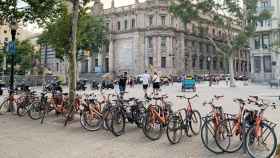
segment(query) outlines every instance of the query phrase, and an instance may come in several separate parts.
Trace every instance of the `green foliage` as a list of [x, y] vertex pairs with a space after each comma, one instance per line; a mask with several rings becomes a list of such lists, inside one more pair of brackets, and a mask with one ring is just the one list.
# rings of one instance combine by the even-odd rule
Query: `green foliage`
[[[28, 71], [31, 70], [34, 65], [33, 66], [33, 61], [40, 58], [39, 52], [35, 52], [32, 45], [29, 41], [23, 41], [21, 42], [17, 41], [16, 44], [16, 51], [15, 62], [18, 68], [17, 70], [16, 68], [16, 73], [19, 74], [24, 74]], [[5, 51], [3, 52], [6, 53], [1, 55], [1, 59], [3, 62], [3, 58], [5, 54], [7, 57], [7, 63], [11, 63], [11, 55], [7, 55], [9, 54]], [[8, 72], [11, 70], [7, 70]]]
[[[91, 52], [98, 53], [103, 44], [107, 43], [106, 34], [106, 28], [104, 24], [103, 18], [99, 17], [95, 17], [81, 12], [78, 24], [77, 45], [78, 50], [79, 49], [87, 49], [91, 51]], [[40, 37], [38, 42], [41, 43], [48, 43], [52, 47], [54, 48], [56, 52], [56, 56], [61, 59], [63, 59], [64, 55], [68, 55], [65, 53], [68, 52], [69, 46], [70, 22], [70, 17], [65, 10], [64, 14], [53, 23], [47, 25], [46, 30]]]
[[30, 23], [36, 22], [39, 24], [43, 24], [51, 21], [55, 19], [60, 15], [61, 11], [61, 7], [63, 3], [63, 0], [22, 0], [26, 5], [21, 7], [20, 9], [18, 6], [18, 1], [16, 0], [0, 0], [0, 17], [4, 20], [9, 22], [12, 18], [14, 18], [21, 22], [32, 22]]

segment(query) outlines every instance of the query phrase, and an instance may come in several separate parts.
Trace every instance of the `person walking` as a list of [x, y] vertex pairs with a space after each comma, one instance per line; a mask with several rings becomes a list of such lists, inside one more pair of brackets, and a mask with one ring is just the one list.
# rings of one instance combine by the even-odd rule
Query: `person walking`
[[145, 99], [147, 96], [147, 92], [149, 84], [150, 79], [150, 75], [146, 72], [148, 71], [146, 69], [145, 72], [142, 76], [142, 82], [144, 94]]
[[124, 72], [124, 74], [120, 76], [119, 83], [119, 87], [121, 98], [124, 94], [126, 89], [127, 79], [128, 81], [127, 72]]
[[153, 85], [153, 93], [156, 94], [159, 92], [160, 86], [160, 78], [158, 74], [156, 73], [158, 72], [154, 72], [153, 79], [152, 77]]

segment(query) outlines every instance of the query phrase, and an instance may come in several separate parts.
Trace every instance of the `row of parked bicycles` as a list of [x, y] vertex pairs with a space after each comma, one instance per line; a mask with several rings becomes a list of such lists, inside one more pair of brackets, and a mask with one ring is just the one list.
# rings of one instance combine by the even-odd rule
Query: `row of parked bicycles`
[[[277, 138], [274, 129], [276, 124], [267, 120], [264, 116], [264, 112], [271, 107], [275, 109], [277, 104], [268, 104], [261, 98], [257, 96], [249, 96], [246, 100], [239, 98], [234, 100], [239, 108], [239, 114], [231, 114], [225, 113], [222, 106], [216, 105], [223, 96], [214, 95], [211, 100], [203, 103], [204, 106], [210, 106], [212, 110], [203, 118], [197, 109], [193, 109], [192, 100], [198, 97], [198, 94], [191, 97], [181, 96], [177, 96], [178, 99], [183, 99], [186, 103], [185, 107], [176, 111], [172, 110], [172, 104], [168, 99], [168, 95], [151, 94], [143, 100], [132, 98], [124, 99], [121, 95], [113, 93], [104, 94], [101, 90], [99, 94], [89, 94], [77, 95], [74, 107], [75, 114], [79, 114], [80, 123], [83, 128], [89, 131], [96, 131], [102, 129], [110, 131], [113, 135], [118, 136], [125, 134], [127, 123], [134, 124], [143, 131], [144, 135], [149, 139], [153, 141], [160, 139], [165, 131], [170, 144], [179, 144], [184, 134], [188, 137], [196, 136], [200, 134], [202, 142], [207, 149], [212, 152], [217, 154], [224, 153], [231, 153], [236, 152], [242, 149], [252, 158], [268, 158], [272, 156], [276, 150]], [[17, 109], [17, 114], [21, 117], [27, 115], [34, 120], [40, 120], [42, 124], [48, 115], [53, 112], [66, 118], [69, 115], [68, 94], [57, 91], [51, 93], [43, 92], [39, 95], [35, 92], [27, 91], [15, 97], [9, 97], [4, 100], [0, 106], [0, 113], [2, 114], [8, 111], [12, 102], [14, 107]], [[253, 111], [251, 107], [257, 107]]]

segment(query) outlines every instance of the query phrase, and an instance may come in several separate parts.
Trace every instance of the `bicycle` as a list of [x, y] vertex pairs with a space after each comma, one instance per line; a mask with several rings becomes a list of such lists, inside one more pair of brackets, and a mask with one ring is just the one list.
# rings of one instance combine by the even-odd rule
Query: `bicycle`
[[[268, 121], [264, 116], [264, 112], [270, 107], [274, 107], [272, 108], [276, 109], [276, 107], [275, 103], [271, 104], [264, 103], [264, 99], [260, 99], [256, 96], [255, 95], [256, 100], [249, 100], [249, 101], [254, 103], [260, 108], [257, 112], [254, 125], [249, 128], [246, 134], [245, 141], [245, 148], [250, 157], [255, 158], [270, 158], [275, 153], [277, 144], [277, 140], [276, 135], [274, 129], [276, 125], [275, 123]], [[269, 152], [269, 145], [271, 150]], [[269, 136], [271, 136], [270, 138], [269, 140]]]
[[[147, 112], [145, 122], [143, 128], [143, 132], [146, 137], [152, 141], [160, 139], [162, 135], [164, 129], [167, 125], [169, 121], [169, 117], [172, 113], [171, 107], [171, 103], [165, 101], [166, 97], [167, 98], [169, 97], [167, 95], [164, 95], [160, 96], [156, 96], [151, 99], [154, 100], [155, 100], [155, 104], [150, 104], [147, 109]], [[159, 104], [158, 103], [159, 100], [161, 103], [161, 105]], [[157, 129], [159, 131], [153, 131]]]
[[27, 114], [28, 112], [31, 108], [31, 104], [37, 100], [38, 100], [38, 97], [34, 94], [37, 92], [33, 91], [31, 92], [25, 92], [25, 93], [22, 99], [23, 99], [23, 101], [19, 103], [18, 102], [17, 109], [17, 115], [21, 117], [25, 116], [26, 112]]
[[111, 126], [110, 122], [107, 120], [111, 119], [111, 112], [110, 114], [111, 109], [113, 106], [110, 100], [111, 95], [112, 96], [116, 96], [113, 94], [108, 94], [107, 98], [103, 93], [101, 93], [102, 97], [102, 101], [98, 101], [96, 97], [97, 96], [92, 95], [86, 96], [85, 101], [84, 105], [83, 103], [82, 106], [80, 116], [80, 120], [81, 126], [85, 129], [89, 131], [96, 131], [98, 130], [102, 127], [102, 123], [105, 129], [109, 129]]
[[[177, 96], [178, 98], [187, 100], [187, 103], [186, 108], [181, 109], [173, 113], [170, 117], [166, 132], [167, 132], [167, 137], [171, 144], [175, 144], [179, 143], [182, 137], [182, 130], [184, 129], [187, 136], [191, 137], [191, 135], [189, 133], [189, 128], [193, 134], [194, 135], [198, 135], [200, 131], [202, 123], [201, 122], [201, 116], [198, 110], [194, 110], [190, 101], [191, 100], [199, 96], [197, 94], [191, 97], [179, 96]], [[182, 113], [184, 114], [184, 118], [183, 120]]]
[[204, 122], [201, 128], [201, 139], [204, 146], [208, 150], [214, 153], [219, 154], [225, 152], [219, 148], [216, 143], [215, 138], [215, 133], [217, 129], [220, 122], [229, 116], [223, 112], [223, 110], [222, 106], [216, 106], [214, 102], [216, 99], [217, 101], [220, 99], [224, 97], [225, 96], [218, 96], [214, 95], [214, 98], [211, 99], [211, 101], [203, 103], [203, 106], [210, 105], [212, 109], [210, 113], [206, 114], [208, 115], [202, 118], [202, 119]]
[[123, 134], [125, 131], [126, 120], [128, 120], [128, 122], [133, 124], [134, 123], [136, 124], [138, 128], [141, 128], [142, 126], [145, 115], [145, 111], [146, 111], [142, 102], [135, 98], [130, 98], [127, 100], [124, 99], [120, 96], [118, 96], [116, 101], [116, 105], [113, 110], [112, 112], [112, 116], [111, 131], [115, 136], [119, 136]]
[[[1, 115], [8, 112], [12, 108], [15, 110], [16, 110], [18, 104], [22, 102], [23, 102], [23, 98], [24, 97], [20, 96], [17, 98], [15, 97], [16, 93], [15, 92], [17, 91], [14, 91], [10, 97], [10, 95], [6, 97], [5, 97], [4, 101], [0, 104], [0, 115]], [[10, 93], [10, 90], [7, 92]], [[11, 107], [12, 105], [13, 107]]]

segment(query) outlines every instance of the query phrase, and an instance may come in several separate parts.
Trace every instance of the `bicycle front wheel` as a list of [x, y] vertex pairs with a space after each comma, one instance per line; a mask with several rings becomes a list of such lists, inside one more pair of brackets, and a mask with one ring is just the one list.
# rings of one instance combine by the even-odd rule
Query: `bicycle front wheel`
[[208, 118], [210, 119], [206, 119], [202, 126], [201, 131], [201, 139], [204, 146], [210, 151], [217, 154], [223, 153], [223, 149], [222, 151], [217, 145], [215, 139], [215, 130], [216, 132], [215, 126], [213, 122], [213, 118]]
[[177, 113], [176, 113], [170, 116], [170, 118], [168, 123], [166, 132], [167, 136], [168, 139], [171, 144], [175, 144], [179, 143], [182, 137], [182, 126], [183, 122], [182, 117], [179, 112]]
[[[249, 155], [253, 158], [268, 158], [272, 157], [272, 156], [276, 150], [277, 140], [274, 129], [269, 126], [268, 124], [264, 123], [262, 123], [260, 127], [261, 128], [260, 130], [256, 129], [256, 126], [252, 126], [248, 131], [246, 135], [245, 142], [246, 148]], [[257, 131], [260, 132], [258, 138], [257, 135]]]
[[123, 134], [125, 130], [125, 117], [122, 111], [121, 110], [117, 110], [113, 112], [111, 126], [111, 131], [115, 136], [119, 136]]
[[160, 139], [162, 135], [163, 131], [163, 126], [155, 115], [150, 112], [148, 112], [146, 117], [143, 129], [143, 132], [146, 137], [153, 141], [156, 140]]
[[238, 124], [238, 120], [233, 118], [231, 118], [229, 119], [223, 120], [218, 126], [215, 135], [215, 139], [217, 144], [222, 150], [226, 152], [231, 153], [235, 152], [241, 149], [243, 143], [242, 134], [242, 126]]
[[31, 119], [35, 120], [39, 120], [42, 116], [43, 112], [42, 103], [39, 101], [37, 101], [33, 103], [30, 105], [30, 110], [28, 110], [28, 114]]
[[89, 110], [85, 110], [81, 112], [80, 121], [81, 124], [83, 128], [89, 131], [96, 131], [100, 129], [102, 125], [103, 121], [102, 117], [95, 113], [91, 113]]
[[0, 114], [4, 114], [4, 113], [8, 112], [9, 108], [9, 100], [7, 99], [3, 101], [0, 105]]
[[191, 130], [194, 135], [198, 135], [201, 129], [202, 122], [200, 113], [198, 112], [200, 111], [194, 110], [193, 110], [191, 114], [190, 127]]

